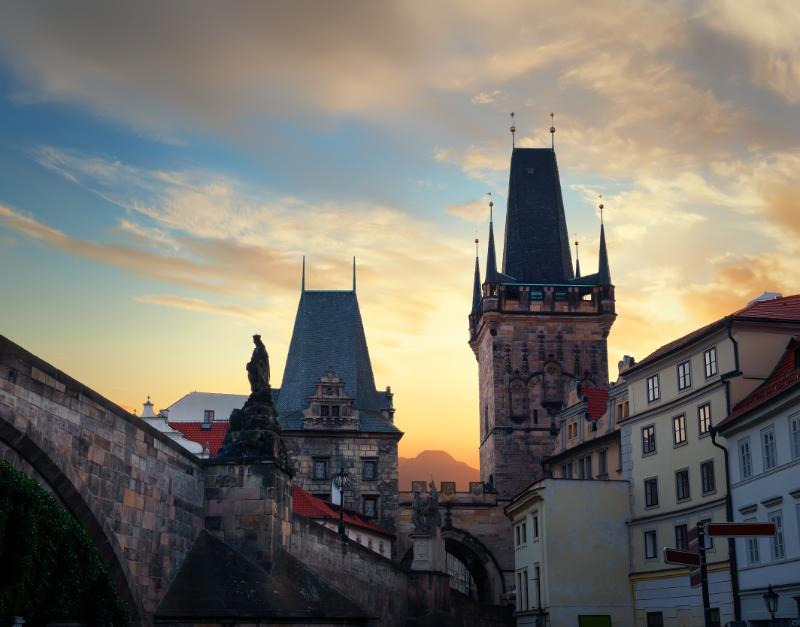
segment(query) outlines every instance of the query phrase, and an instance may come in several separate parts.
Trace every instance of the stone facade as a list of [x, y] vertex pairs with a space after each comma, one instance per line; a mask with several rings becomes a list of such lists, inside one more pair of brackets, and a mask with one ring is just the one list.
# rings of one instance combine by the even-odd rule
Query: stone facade
[[509, 498], [543, 475], [541, 460], [552, 453], [556, 414], [566, 402], [571, 382], [577, 380], [603, 384], [608, 380], [607, 355], [607, 337], [615, 317], [612, 287], [551, 286], [542, 288], [484, 284], [479, 313], [473, 317], [471, 344], [479, 364], [480, 432], [480, 463], [482, 480], [494, 486], [502, 497]]
[[[308, 430], [301, 433], [284, 432], [284, 440], [297, 484], [305, 490], [326, 500], [330, 501], [332, 476], [343, 467], [350, 475], [350, 486], [344, 490], [344, 506], [368, 515], [374, 506], [375, 522], [391, 533], [397, 532], [398, 506], [398, 464], [397, 437], [392, 434], [377, 434], [354, 431], [332, 433], [320, 430]], [[324, 473], [320, 472], [320, 463], [324, 463]]]
[[112, 573], [117, 590], [128, 605], [134, 622], [146, 623], [203, 524], [204, 474], [199, 460], [154, 428], [0, 335], [0, 446], [6, 459], [18, 458], [15, 465], [49, 488], [86, 529]]

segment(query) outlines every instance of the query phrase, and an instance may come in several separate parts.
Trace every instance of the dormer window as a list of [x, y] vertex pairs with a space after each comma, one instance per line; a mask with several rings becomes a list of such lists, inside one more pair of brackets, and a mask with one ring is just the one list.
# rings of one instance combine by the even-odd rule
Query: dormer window
[[204, 409], [204, 423], [210, 423], [214, 421], [214, 417], [215, 413], [214, 410], [210, 410], [206, 409], [205, 411]]

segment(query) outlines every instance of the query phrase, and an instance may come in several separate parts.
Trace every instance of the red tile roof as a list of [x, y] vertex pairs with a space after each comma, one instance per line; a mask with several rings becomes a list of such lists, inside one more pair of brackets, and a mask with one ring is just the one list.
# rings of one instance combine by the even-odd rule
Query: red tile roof
[[800, 339], [796, 336], [790, 342], [786, 350], [769, 377], [751, 393], [736, 405], [730, 415], [720, 422], [717, 428], [722, 428], [730, 426], [745, 414], [766, 403], [780, 394], [800, 384], [800, 368], [798, 368], [795, 354], [800, 348]]
[[201, 428], [206, 423], [202, 422], [168, 422], [169, 426], [179, 431], [188, 439], [205, 446], [207, 443], [212, 457], [217, 455], [221, 447], [229, 426], [228, 421], [212, 422], [210, 430]]
[[[329, 519], [339, 521], [339, 507], [315, 497], [296, 485], [292, 485], [291, 491], [292, 499], [292, 510], [296, 515], [317, 519]], [[375, 533], [389, 537], [395, 536], [360, 514], [351, 510], [345, 509], [343, 518], [346, 525], [359, 527]]]
[[607, 409], [608, 398], [609, 394], [608, 388], [596, 388], [581, 386], [581, 394], [587, 398], [588, 411], [591, 419], [596, 420], [603, 416]]
[[686, 335], [662, 346], [631, 367], [627, 372], [631, 372], [681, 348], [690, 344], [694, 341], [722, 327], [729, 320], [778, 320], [794, 322], [800, 322], [800, 294], [771, 300], [756, 302], [713, 322], [693, 331]]

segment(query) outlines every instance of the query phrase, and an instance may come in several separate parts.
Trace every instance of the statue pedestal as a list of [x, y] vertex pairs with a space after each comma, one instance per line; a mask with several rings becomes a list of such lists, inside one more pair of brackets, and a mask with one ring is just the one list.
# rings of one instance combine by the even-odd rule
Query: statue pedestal
[[433, 534], [425, 533], [411, 533], [410, 537], [413, 543], [413, 559], [411, 567], [412, 571], [422, 571], [446, 573], [446, 562], [444, 542], [441, 537], [439, 529], [437, 527]]

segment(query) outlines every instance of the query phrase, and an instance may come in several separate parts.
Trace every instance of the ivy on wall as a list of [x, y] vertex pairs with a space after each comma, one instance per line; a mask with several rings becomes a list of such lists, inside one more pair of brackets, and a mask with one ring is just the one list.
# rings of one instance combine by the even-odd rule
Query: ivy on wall
[[0, 624], [9, 617], [22, 616], [30, 626], [58, 620], [77, 620], [90, 625], [112, 626], [127, 625], [127, 617], [123, 604], [116, 593], [108, 570], [87, 533], [53, 496], [47, 493], [34, 481], [4, 462], [0, 461], [0, 579]]

